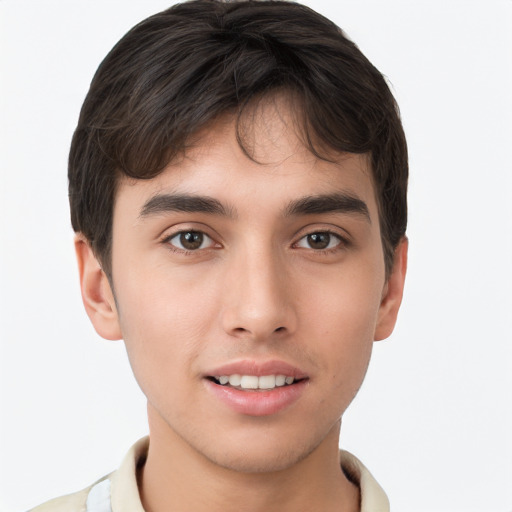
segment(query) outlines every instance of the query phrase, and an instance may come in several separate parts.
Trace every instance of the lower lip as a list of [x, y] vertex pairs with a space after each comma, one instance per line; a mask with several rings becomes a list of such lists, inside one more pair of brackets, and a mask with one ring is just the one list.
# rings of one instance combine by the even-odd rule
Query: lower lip
[[296, 402], [301, 396], [305, 390], [308, 380], [306, 379], [290, 385], [274, 388], [270, 390], [251, 390], [245, 391], [227, 386], [219, 385], [205, 378], [205, 383], [208, 391], [212, 393], [231, 409], [238, 413], [251, 416], [266, 416], [275, 414], [287, 408]]

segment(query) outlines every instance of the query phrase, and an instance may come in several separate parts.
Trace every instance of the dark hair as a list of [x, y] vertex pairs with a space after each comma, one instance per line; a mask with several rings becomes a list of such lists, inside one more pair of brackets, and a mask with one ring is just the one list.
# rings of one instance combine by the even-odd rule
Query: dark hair
[[[407, 221], [406, 193], [408, 170], [406, 143], [396, 103], [382, 75], [334, 23], [307, 7], [287, 1], [249, 1], [194, 0], [174, 6], [139, 23], [118, 42], [98, 68], [84, 103], [71, 145], [68, 174], [72, 224], [75, 231], [82, 233], [89, 242], [107, 274], [111, 275], [112, 220], [117, 180], [123, 175], [138, 179], [149, 179], [159, 174], [170, 161], [184, 151], [192, 135], [223, 113], [236, 115], [238, 129], [242, 113], [249, 103], [280, 90], [288, 91], [300, 102], [299, 126], [305, 146], [318, 157], [328, 159], [329, 150], [370, 155], [379, 212], [386, 269], [388, 275], [392, 266], [394, 250], [404, 235]], [[238, 142], [244, 147], [243, 138], [238, 130]]]

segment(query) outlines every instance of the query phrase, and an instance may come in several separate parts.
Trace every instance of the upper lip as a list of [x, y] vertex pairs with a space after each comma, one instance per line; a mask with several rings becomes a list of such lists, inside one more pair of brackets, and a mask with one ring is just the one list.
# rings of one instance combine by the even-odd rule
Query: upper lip
[[205, 373], [205, 377], [216, 376], [227, 376], [236, 374], [243, 375], [257, 376], [274, 375], [283, 375], [293, 377], [297, 380], [306, 378], [308, 375], [297, 367], [284, 361], [278, 360], [273, 360], [259, 361], [246, 359], [244, 360], [234, 361], [215, 368]]

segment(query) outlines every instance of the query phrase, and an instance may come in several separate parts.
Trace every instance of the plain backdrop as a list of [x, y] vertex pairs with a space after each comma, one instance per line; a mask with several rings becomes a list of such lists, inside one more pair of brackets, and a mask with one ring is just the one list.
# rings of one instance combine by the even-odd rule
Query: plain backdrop
[[[410, 262], [404, 303], [397, 328], [390, 340], [376, 344], [366, 383], [343, 419], [341, 445], [362, 459], [389, 494], [394, 512], [512, 512], [512, 99], [512, 1], [317, 0], [306, 3], [338, 23], [387, 77], [399, 102], [410, 149]], [[55, 496], [78, 490], [117, 467], [130, 444], [147, 432], [144, 398], [135, 384], [121, 342], [102, 341], [91, 328], [81, 305], [68, 211], [66, 173], [68, 146], [88, 84], [99, 62], [118, 39], [139, 20], [169, 6], [165, 0], [0, 0], [0, 392], [0, 512], [19, 512]]]

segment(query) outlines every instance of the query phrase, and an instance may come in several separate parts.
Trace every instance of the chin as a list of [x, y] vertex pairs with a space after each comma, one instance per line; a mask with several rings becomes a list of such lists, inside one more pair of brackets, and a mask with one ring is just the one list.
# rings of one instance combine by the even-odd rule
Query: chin
[[293, 466], [306, 458], [314, 451], [315, 447], [296, 446], [291, 449], [282, 448], [278, 449], [262, 449], [257, 447], [248, 449], [245, 447], [233, 449], [228, 452], [204, 453], [205, 456], [216, 465], [228, 470], [240, 473], [269, 473], [283, 471]]
[[285, 430], [281, 432], [271, 428], [262, 427], [259, 431], [251, 430], [240, 430], [236, 435], [217, 437], [208, 444], [200, 447], [196, 445], [196, 449], [211, 462], [220, 467], [241, 473], [268, 473], [282, 471], [294, 466], [309, 456], [325, 441], [332, 429], [327, 429], [327, 432], [319, 432], [312, 429], [305, 429], [300, 432], [291, 432]]

